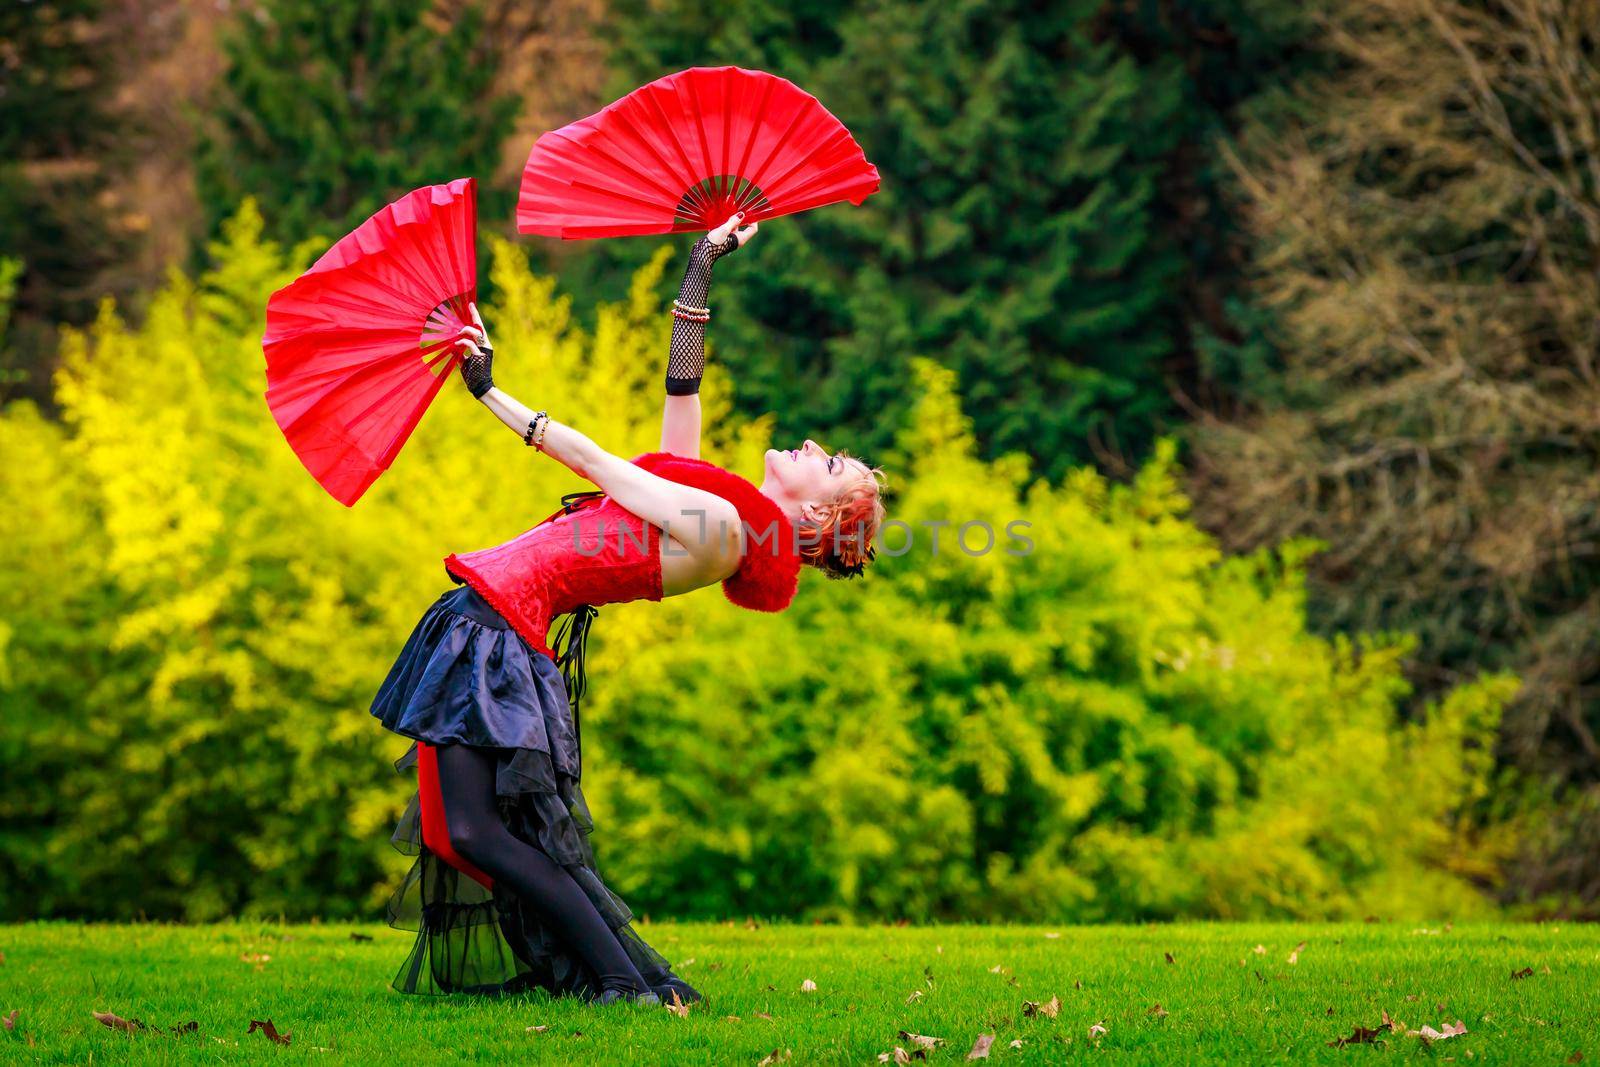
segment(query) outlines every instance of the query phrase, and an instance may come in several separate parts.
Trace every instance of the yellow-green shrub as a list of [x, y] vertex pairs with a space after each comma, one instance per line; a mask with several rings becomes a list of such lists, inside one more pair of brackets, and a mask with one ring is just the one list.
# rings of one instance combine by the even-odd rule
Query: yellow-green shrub
[[[1454, 691], [1416, 725], [1397, 722], [1405, 638], [1324, 641], [1304, 631], [1303, 547], [1230, 559], [1186, 519], [1170, 446], [1125, 487], [1080, 470], [1058, 488], [1032, 482], [1022, 459], [979, 462], [948, 373], [922, 362], [914, 416], [890, 457], [892, 517], [912, 525], [913, 549], [893, 530], [866, 580], [835, 583], [808, 574], [794, 608], [778, 616], [741, 611], [712, 589], [662, 603], [604, 607], [592, 641], [585, 763], [602, 869], [637, 909], [661, 914], [1064, 919], [1407, 913], [1480, 906], [1465, 877], [1477, 855], [1456, 814], [1488, 787], [1487, 745], [1513, 681], [1497, 675]], [[135, 329], [107, 310], [86, 334], [69, 334], [57, 386], [62, 425], [19, 403], [0, 416], [0, 702], [6, 788], [0, 795], [0, 917], [61, 915], [213, 917], [232, 913], [370, 915], [402, 865], [386, 836], [410, 788], [388, 765], [406, 746], [367, 715], [368, 702], [420, 612], [448, 585], [441, 557], [516, 535], [582, 484], [520, 443], [458, 387], [445, 391], [394, 466], [353, 510], [334, 503], [299, 466], [266, 411], [259, 335], [265, 298], [312, 250], [287, 254], [261, 239], [259, 218], [247, 204], [213, 251], [217, 267], [194, 283], [176, 276]], [[667, 323], [652, 295], [666, 259], [658, 255], [589, 333], [575, 326], [553, 280], [532, 276], [519, 250], [497, 242], [492, 269], [500, 304], [488, 311], [501, 385], [626, 456], [656, 448]], [[707, 457], [753, 475], [767, 441], [767, 422], [734, 422], [716, 369], [706, 381]], [[998, 542], [987, 554], [927, 550], [928, 521], [988, 522]], [[1011, 521], [1026, 521], [1031, 553], [1008, 554]]]

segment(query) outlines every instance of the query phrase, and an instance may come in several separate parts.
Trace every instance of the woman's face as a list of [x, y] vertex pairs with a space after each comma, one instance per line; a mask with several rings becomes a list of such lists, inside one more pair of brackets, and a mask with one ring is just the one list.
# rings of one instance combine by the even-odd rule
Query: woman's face
[[832, 456], [812, 439], [806, 439], [800, 447], [788, 450], [768, 449], [765, 455], [765, 475], [781, 486], [787, 496], [803, 504], [835, 500], [852, 480], [866, 474], [867, 470], [857, 459]]

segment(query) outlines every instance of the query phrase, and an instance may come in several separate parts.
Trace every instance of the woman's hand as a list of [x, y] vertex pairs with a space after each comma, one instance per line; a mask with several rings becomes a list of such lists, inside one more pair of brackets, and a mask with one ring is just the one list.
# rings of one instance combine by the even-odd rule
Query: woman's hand
[[470, 303], [469, 307], [476, 327], [464, 326], [456, 343], [463, 351], [463, 357], [460, 367], [462, 377], [475, 399], [481, 399], [494, 385], [492, 378], [493, 347], [475, 303]]
[[727, 248], [722, 248], [744, 217], [744, 212], [738, 212], [720, 226], [710, 231], [707, 236], [709, 243], [721, 249], [721, 255], [745, 246], [758, 233], [759, 223], [752, 223], [748, 226], [737, 230], [736, 243]]

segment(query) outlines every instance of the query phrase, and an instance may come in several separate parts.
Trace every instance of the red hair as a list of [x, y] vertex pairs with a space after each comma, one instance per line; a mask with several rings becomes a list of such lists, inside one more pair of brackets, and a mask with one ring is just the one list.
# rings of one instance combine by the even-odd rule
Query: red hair
[[[884, 476], [881, 469], [863, 464], [865, 471], [846, 486], [835, 499], [818, 505], [823, 517], [814, 521], [805, 521], [798, 541], [802, 563], [815, 567], [831, 578], [859, 577], [875, 556], [874, 541], [885, 517], [880, 481]], [[841, 459], [853, 458], [847, 450], [841, 449], [834, 454]]]

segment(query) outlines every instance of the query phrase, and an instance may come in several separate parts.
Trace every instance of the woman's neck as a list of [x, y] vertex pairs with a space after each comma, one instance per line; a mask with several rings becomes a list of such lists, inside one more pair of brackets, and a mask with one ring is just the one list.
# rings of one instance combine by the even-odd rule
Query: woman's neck
[[798, 525], [801, 519], [801, 504], [788, 496], [769, 475], [758, 488], [761, 493], [774, 503], [791, 523]]

